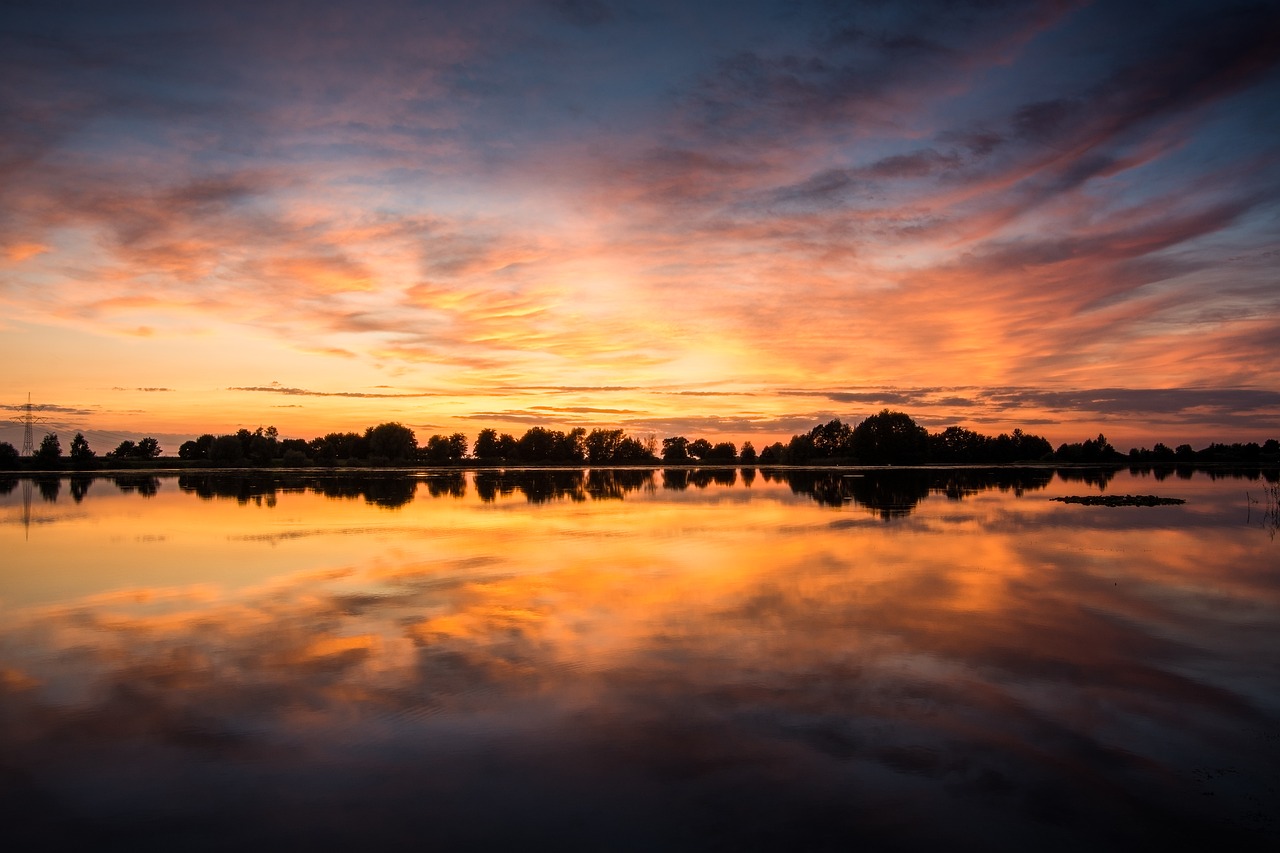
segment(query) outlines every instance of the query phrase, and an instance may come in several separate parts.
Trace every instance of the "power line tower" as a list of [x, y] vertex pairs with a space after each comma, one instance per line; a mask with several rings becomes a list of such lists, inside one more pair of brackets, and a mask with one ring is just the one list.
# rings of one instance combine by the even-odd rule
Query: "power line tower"
[[31, 402], [31, 396], [29, 391], [28, 400], [25, 408], [24, 425], [24, 440], [21, 455], [25, 457], [34, 456], [33, 428], [33, 410]]

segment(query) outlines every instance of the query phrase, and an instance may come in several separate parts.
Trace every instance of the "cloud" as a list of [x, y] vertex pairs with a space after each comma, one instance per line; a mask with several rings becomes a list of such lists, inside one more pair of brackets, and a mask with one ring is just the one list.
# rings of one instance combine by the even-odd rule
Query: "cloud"
[[440, 396], [436, 393], [430, 392], [396, 393], [340, 391], [330, 392], [318, 391], [275, 385], [269, 386], [234, 386], [226, 389], [230, 391], [273, 393], [289, 396], [331, 397], [354, 398], [387, 399], [401, 398], [422, 398]]
[[[567, 399], [564, 407], [633, 409], [678, 421], [680, 399], [811, 385], [832, 390], [832, 405], [982, 409], [984, 401], [900, 391], [942, 386], [1080, 388], [1108, 386], [1120, 368], [1135, 387], [1275, 387], [1277, 297], [1269, 257], [1280, 170], [1272, 139], [1280, 18], [1266, 5], [1167, 3], [1154, 21], [1141, 3], [876, 3], [637, 7], [603, 2], [413, 4], [396, 0], [353, 10], [323, 1], [309, 14], [258, 4], [140, 4], [64, 15], [23, 3], [0, 47], [0, 104], [14, 129], [0, 140], [0, 300], [8, 326], [44, 327], [62, 343], [120, 336], [149, 358], [178, 339], [209, 364], [232, 338], [271, 342], [325, 374], [341, 359], [342, 384], [368, 389], [389, 378], [463, 394], [640, 392], [644, 403]], [[371, 392], [324, 392], [297, 373], [298, 395], [360, 398]], [[789, 395], [751, 407], [783, 418]], [[527, 403], [498, 399], [483, 409], [529, 411]]]

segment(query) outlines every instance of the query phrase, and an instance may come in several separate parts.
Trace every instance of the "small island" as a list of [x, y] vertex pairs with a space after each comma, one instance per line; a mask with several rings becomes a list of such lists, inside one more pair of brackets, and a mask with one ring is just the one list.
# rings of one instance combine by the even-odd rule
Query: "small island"
[[1106, 506], [1110, 507], [1127, 506], [1145, 506], [1178, 505], [1185, 504], [1185, 499], [1162, 497], [1151, 495], [1089, 495], [1085, 496], [1062, 496], [1050, 498], [1052, 501], [1093, 506]]

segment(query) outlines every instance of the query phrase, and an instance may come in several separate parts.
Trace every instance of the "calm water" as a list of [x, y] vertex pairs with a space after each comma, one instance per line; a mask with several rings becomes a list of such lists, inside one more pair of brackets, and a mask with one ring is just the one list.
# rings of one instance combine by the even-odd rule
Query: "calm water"
[[[1172, 843], [1276, 849], [1280, 832], [1280, 542], [1263, 518], [1263, 479], [1080, 475], [1068, 482], [1052, 471], [762, 474], [657, 470], [349, 477], [0, 480], [0, 816], [24, 849], [40, 845], [127, 849], [459, 849], [551, 845], [564, 849], [1139, 849]], [[1115, 508], [1063, 505], [1049, 497], [1102, 491], [1186, 498], [1185, 506]]]

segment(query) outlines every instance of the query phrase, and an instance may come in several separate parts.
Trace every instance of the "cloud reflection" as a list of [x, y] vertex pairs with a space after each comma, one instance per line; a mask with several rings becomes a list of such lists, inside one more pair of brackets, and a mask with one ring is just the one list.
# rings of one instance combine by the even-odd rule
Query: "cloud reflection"
[[[464, 843], [531, 837], [611, 847], [621, 826], [647, 842], [697, 849], [714, 840], [757, 850], [784, 840], [815, 847], [836, 836], [918, 849], [966, 837], [1008, 850], [1047, 836], [1108, 847], [1183, 837], [1251, 842], [1268, 830], [1239, 798], [1208, 799], [1195, 769], [1228, 760], [1246, 794], [1274, 781], [1274, 751], [1261, 737], [1275, 727], [1275, 706], [1249, 650], [1275, 634], [1280, 588], [1268, 573], [1239, 568], [1270, 556], [1265, 537], [1243, 542], [1234, 528], [1147, 527], [1138, 515], [1111, 510], [1114, 526], [1083, 528], [1054, 522], [1062, 507], [999, 490], [970, 489], [967, 514], [929, 508], [898, 526], [841, 524], [828, 505], [779, 503], [778, 484], [721, 485], [744, 500], [688, 502], [677, 489], [642, 492], [621, 517], [605, 502], [528, 503], [493, 529], [461, 530], [452, 557], [421, 554], [283, 576], [235, 593], [216, 584], [132, 589], [8, 614], [0, 631], [0, 694], [7, 764], [29, 775], [21, 790], [47, 797], [21, 824], [157, 846], [198, 825], [213, 840], [348, 843], [358, 832], [395, 847], [431, 831]], [[254, 802], [277, 806], [281, 785], [298, 787], [278, 818]], [[480, 494], [473, 511], [492, 519], [492, 498]], [[380, 510], [352, 504], [352, 517]]]

